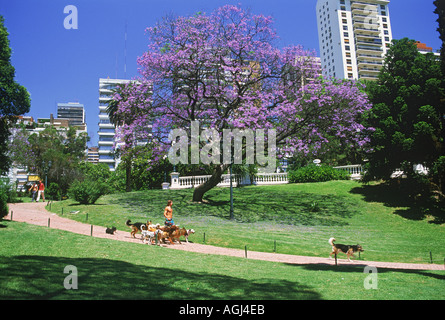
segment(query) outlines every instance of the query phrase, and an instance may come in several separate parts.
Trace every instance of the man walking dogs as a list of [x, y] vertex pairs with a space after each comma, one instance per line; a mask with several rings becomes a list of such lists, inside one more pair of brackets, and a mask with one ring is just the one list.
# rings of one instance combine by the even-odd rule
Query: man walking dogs
[[168, 200], [167, 205], [165, 208], [164, 212], [165, 222], [165, 226], [169, 226], [169, 227], [174, 225], [174, 220], [173, 222], [172, 214], [173, 210], [172, 209], [172, 204], [173, 204], [172, 200]]

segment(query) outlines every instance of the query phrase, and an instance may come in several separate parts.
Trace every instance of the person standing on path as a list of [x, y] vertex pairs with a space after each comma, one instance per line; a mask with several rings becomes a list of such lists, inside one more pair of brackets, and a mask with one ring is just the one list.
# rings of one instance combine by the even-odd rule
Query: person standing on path
[[36, 195], [38, 191], [38, 187], [36, 183], [35, 183], [28, 189], [30, 190], [27, 190], [32, 192], [32, 199], [31, 203], [32, 202], [36, 201]]
[[164, 210], [165, 224], [165, 226], [169, 226], [170, 227], [174, 225], [173, 216], [172, 204], [173, 204], [172, 200], [168, 200], [167, 205]]
[[41, 195], [44, 203], [45, 200], [44, 193], [45, 187], [42, 181], [39, 181], [38, 194], [36, 202], [39, 202]]

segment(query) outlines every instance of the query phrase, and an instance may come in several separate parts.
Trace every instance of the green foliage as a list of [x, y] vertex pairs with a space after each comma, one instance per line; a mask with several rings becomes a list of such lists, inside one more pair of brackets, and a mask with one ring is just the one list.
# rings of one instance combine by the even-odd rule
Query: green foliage
[[106, 194], [110, 192], [109, 187], [104, 183], [99, 181], [87, 180], [83, 181], [75, 180], [71, 185], [68, 191], [69, 196], [81, 204], [94, 204], [101, 196]]
[[441, 85], [442, 76], [439, 63], [433, 54], [423, 55], [418, 52], [413, 40], [406, 39], [395, 40], [386, 57], [384, 67], [380, 73], [378, 82], [368, 85], [369, 98], [373, 104], [373, 108], [366, 116], [366, 126], [376, 128], [371, 137], [370, 152], [367, 156], [369, 163], [367, 170], [366, 181], [378, 179], [388, 180], [393, 172], [397, 169], [403, 169], [406, 175], [414, 175], [413, 168], [414, 164], [422, 164], [430, 169], [441, 154], [443, 146], [443, 135], [441, 101], [444, 95]]
[[8, 33], [6, 28], [4, 25], [4, 18], [0, 15], [0, 174], [6, 173], [9, 169], [10, 161], [8, 155], [8, 144], [10, 123], [13, 122], [16, 116], [29, 112], [30, 106], [30, 98], [26, 88], [14, 81], [15, 74], [15, 70], [11, 63], [11, 50], [9, 46]]
[[7, 215], [9, 210], [8, 205], [8, 200], [9, 188], [7, 184], [6, 184], [2, 181], [0, 181], [0, 220]]
[[61, 198], [61, 190], [58, 184], [56, 183], [50, 183], [48, 187], [45, 190], [45, 197], [50, 200], [60, 200]]
[[350, 177], [348, 173], [344, 171], [335, 169], [329, 166], [325, 165], [316, 165], [312, 164], [305, 167], [300, 168], [289, 172], [289, 182], [292, 183], [320, 182], [323, 182], [335, 180], [348, 180]]
[[85, 159], [85, 152], [86, 144], [89, 140], [88, 134], [84, 133], [77, 135], [74, 127], [64, 130], [58, 130], [50, 125], [38, 134], [34, 133], [30, 135], [26, 130], [19, 131], [15, 136], [9, 146], [12, 160], [18, 164], [28, 168], [29, 171], [39, 175], [43, 180], [46, 176], [49, 183], [54, 182], [58, 184], [62, 195], [66, 195], [70, 183], [74, 180], [82, 178], [82, 174], [79, 168], [79, 164]]

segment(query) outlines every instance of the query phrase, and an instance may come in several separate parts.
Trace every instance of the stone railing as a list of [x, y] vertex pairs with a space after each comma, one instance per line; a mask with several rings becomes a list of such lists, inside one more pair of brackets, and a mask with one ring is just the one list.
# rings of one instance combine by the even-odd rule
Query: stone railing
[[[288, 183], [287, 173], [257, 173], [253, 178], [252, 182], [248, 176], [244, 177], [234, 174], [232, 176], [232, 183], [233, 187], [240, 185], [263, 185], [284, 184]], [[171, 174], [171, 185], [168, 187], [171, 189], [179, 189], [194, 188], [210, 179], [211, 175], [193, 176], [187, 176], [181, 177], [179, 173], [175, 172]], [[230, 187], [230, 174], [223, 174], [221, 177], [221, 182], [216, 186], [221, 187]]]
[[334, 167], [334, 169], [345, 171], [349, 173], [351, 177], [351, 180], [359, 180], [362, 178], [363, 174], [363, 169], [362, 165], [348, 165], [346, 166], [342, 166]]
[[253, 184], [256, 185], [266, 185], [281, 184], [285, 184], [289, 183], [288, 178], [288, 173], [257, 173], [253, 178]]

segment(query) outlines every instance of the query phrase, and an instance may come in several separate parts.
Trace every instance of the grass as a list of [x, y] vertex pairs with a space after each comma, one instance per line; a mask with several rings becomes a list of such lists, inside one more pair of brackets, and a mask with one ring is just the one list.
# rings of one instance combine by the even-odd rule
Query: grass
[[77, 220], [104, 226], [115, 226], [120, 230], [128, 231], [125, 221], [130, 218], [133, 222], [151, 220], [155, 223], [163, 223], [163, 210], [168, 199], [172, 199], [174, 203], [174, 220], [178, 225], [196, 229], [196, 234], [190, 237], [193, 242], [203, 243], [205, 233], [205, 244], [242, 249], [247, 246], [249, 250], [292, 254], [327, 257], [330, 250], [328, 239], [335, 236], [338, 243], [361, 244], [365, 250], [359, 259], [371, 261], [380, 261], [429, 263], [431, 251], [435, 263], [443, 263], [445, 256], [445, 225], [441, 224], [443, 216], [431, 212], [425, 216], [423, 211], [409, 202], [403, 194], [395, 194], [386, 189], [385, 185], [365, 185], [351, 181], [336, 181], [321, 183], [295, 184], [273, 186], [234, 188], [234, 210], [235, 220], [229, 220], [229, 188], [215, 188], [206, 194], [206, 204], [191, 203], [192, 190], [155, 190], [108, 195], [103, 197], [94, 205], [80, 205], [70, 200], [52, 203], [51, 211], [60, 215], [63, 207], [64, 216]]
[[[0, 299], [56, 299], [60, 300], [85, 299], [143, 299], [240, 300], [244, 299], [261, 300], [307, 300], [311, 299], [378, 300], [445, 299], [445, 274], [439, 271], [429, 271], [378, 269], [378, 290], [365, 290], [364, 285], [367, 276], [361, 267], [350, 265], [335, 266], [329, 265], [306, 265], [300, 266], [239, 258], [192, 253], [145, 245], [79, 235], [59, 230], [12, 221], [4, 221], [0, 234]], [[63, 285], [66, 276], [64, 269], [69, 264], [78, 269], [78, 290], [66, 290]]]

